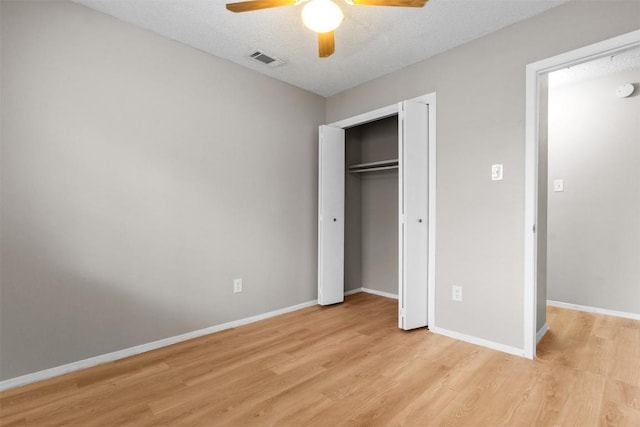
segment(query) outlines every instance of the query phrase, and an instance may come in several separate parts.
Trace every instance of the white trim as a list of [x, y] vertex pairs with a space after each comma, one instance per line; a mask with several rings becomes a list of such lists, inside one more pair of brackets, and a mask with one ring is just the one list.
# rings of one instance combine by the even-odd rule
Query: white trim
[[364, 288], [361, 288], [362, 292], [363, 292], [380, 296], [392, 299], [398, 299], [398, 294], [395, 294], [387, 292], [372, 289], [363, 287]]
[[547, 300], [547, 305], [550, 306], [579, 311], [597, 314], [612, 316], [631, 319], [636, 320], [640, 320], [640, 314], [636, 313], [625, 312], [601, 308], [562, 302], [550, 300]]
[[345, 291], [344, 294], [346, 296], [362, 292], [376, 295], [392, 299], [398, 299], [398, 295], [396, 294], [385, 292], [363, 287], [362, 287], [351, 290]]
[[316, 305], [318, 300], [313, 300], [265, 313], [229, 322], [201, 329], [175, 336], [140, 345], [90, 358], [55, 367], [17, 377], [1, 381], [0, 384], [0, 392], [16, 387], [51, 378], [72, 372], [139, 354], [209, 334], [237, 327]]
[[330, 126], [339, 127], [345, 129], [356, 126], [361, 125], [395, 115], [399, 113], [398, 104], [395, 104], [384, 107], [342, 120], [328, 124]]
[[548, 332], [549, 328], [547, 323], [545, 323], [538, 331], [536, 335], [536, 343], [539, 343], [547, 332]]
[[[535, 336], [537, 301], [537, 288], [536, 284], [537, 278], [537, 234], [533, 231], [537, 220], [537, 155], [538, 123], [538, 77], [528, 64], [526, 68], [525, 135], [525, 178], [524, 223], [524, 293], [523, 311], [524, 321], [523, 348], [525, 357], [534, 359], [536, 352]], [[532, 111], [534, 116], [530, 117]]]
[[317, 195], [318, 199], [317, 233], [318, 238], [317, 247], [318, 258], [317, 279], [318, 288], [317, 292], [318, 300], [318, 305], [323, 299], [323, 268], [324, 262], [322, 254], [323, 254], [323, 241], [322, 237], [323, 231], [323, 227], [322, 214], [323, 210], [322, 197], [323, 193], [322, 176], [323, 165], [322, 158], [322, 127], [321, 124], [318, 128], [318, 191]]
[[397, 201], [398, 205], [397, 209], [398, 215], [398, 237], [397, 241], [398, 249], [398, 318], [398, 328], [404, 329], [405, 317], [405, 309], [404, 304], [406, 300], [405, 291], [406, 266], [405, 259], [405, 240], [406, 233], [405, 226], [406, 218], [404, 210], [405, 199], [404, 194], [404, 178], [405, 164], [404, 156], [405, 152], [404, 143], [404, 102], [397, 103], [398, 113], [398, 139], [397, 143], [398, 163], [398, 197]]
[[509, 346], [473, 336], [463, 334], [453, 331], [436, 327], [429, 327], [429, 330], [434, 333], [442, 335], [462, 341], [477, 345], [491, 349], [518, 356], [524, 356], [523, 350], [515, 347]]
[[533, 229], [537, 220], [537, 205], [538, 190], [537, 186], [538, 170], [538, 98], [539, 78], [542, 74], [573, 65], [614, 54], [618, 52], [640, 46], [640, 29], [632, 32], [578, 49], [526, 65], [525, 140], [525, 182], [524, 217], [524, 332], [524, 356], [531, 359], [535, 358], [536, 346], [536, 332], [537, 280], [536, 276], [537, 266], [537, 239]]

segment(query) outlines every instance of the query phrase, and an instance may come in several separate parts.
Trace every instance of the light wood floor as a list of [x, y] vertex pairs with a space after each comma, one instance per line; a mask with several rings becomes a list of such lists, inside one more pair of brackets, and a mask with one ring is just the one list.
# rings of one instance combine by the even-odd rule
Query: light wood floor
[[372, 426], [429, 426], [452, 425], [485, 426], [577, 426], [614, 425], [640, 426], [640, 322], [555, 308], [548, 308], [550, 331], [538, 347], [539, 359], [530, 361], [439, 336], [423, 329], [405, 333], [396, 328], [396, 301], [367, 294], [348, 296], [344, 304], [324, 308], [314, 307], [179, 344], [2, 393], [0, 394], [1, 425], [108, 425], [172, 425], [235, 426], [250, 425], [319, 426], [353, 425]]

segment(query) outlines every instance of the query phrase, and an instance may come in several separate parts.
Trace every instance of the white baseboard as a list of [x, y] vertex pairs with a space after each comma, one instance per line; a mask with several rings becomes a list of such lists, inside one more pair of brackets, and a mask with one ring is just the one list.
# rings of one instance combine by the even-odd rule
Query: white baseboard
[[388, 298], [394, 299], [398, 300], [398, 296], [399, 295], [386, 292], [363, 287], [362, 292], [368, 293]]
[[9, 379], [0, 381], [0, 392], [20, 386], [47, 379], [94, 366], [106, 363], [153, 350], [198, 337], [277, 316], [283, 314], [316, 305], [318, 300], [313, 300], [266, 313], [261, 314], [225, 323], [167, 338], [121, 350], [78, 361]]
[[[525, 357], [524, 350], [476, 337], [463, 334], [434, 326], [433, 327], [429, 326], [429, 330], [432, 332], [462, 341], [510, 354]], [[398, 300], [398, 295], [362, 287], [345, 292], [345, 295], [350, 295], [360, 292], [364, 292]], [[542, 334], [543, 336], [546, 331], [546, 323], [538, 334]], [[543, 328], [545, 332], [541, 332]]]
[[429, 330], [434, 333], [442, 335], [462, 341], [499, 351], [510, 354], [522, 357], [526, 357], [523, 349], [513, 347], [498, 343], [488, 340], [464, 334], [437, 327], [429, 327]]
[[388, 298], [394, 299], [398, 300], [398, 296], [399, 295], [386, 292], [363, 287], [359, 288], [358, 288], [344, 292], [345, 297], [346, 296], [361, 292], [368, 293]]
[[600, 308], [593, 307], [574, 304], [550, 300], [547, 300], [547, 305], [550, 306], [569, 309], [586, 312], [606, 315], [625, 318], [636, 320], [640, 320], [640, 314], [619, 311]]
[[536, 334], [536, 343], [539, 343], [544, 336], [548, 331], [549, 330], [548, 325], [549, 324], [545, 323]]

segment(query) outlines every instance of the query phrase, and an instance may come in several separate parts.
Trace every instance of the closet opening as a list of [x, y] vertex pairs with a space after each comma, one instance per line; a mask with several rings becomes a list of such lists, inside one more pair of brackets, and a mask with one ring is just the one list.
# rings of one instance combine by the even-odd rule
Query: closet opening
[[432, 93], [319, 127], [318, 234], [318, 305], [330, 305], [342, 303], [345, 294], [362, 291], [398, 299], [398, 327], [405, 330], [435, 326], [434, 308], [435, 276], [435, 158], [436, 150], [435, 141], [436, 95]]
[[398, 299], [398, 218], [398, 115], [389, 117], [345, 129], [345, 228], [344, 251], [345, 255], [344, 292], [359, 290]]

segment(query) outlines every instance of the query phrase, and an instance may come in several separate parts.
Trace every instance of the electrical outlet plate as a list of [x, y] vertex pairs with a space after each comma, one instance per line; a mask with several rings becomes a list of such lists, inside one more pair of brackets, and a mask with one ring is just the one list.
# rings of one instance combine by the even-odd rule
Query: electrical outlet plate
[[234, 279], [234, 293], [239, 293], [243, 292], [243, 284], [242, 279]]
[[564, 181], [561, 179], [557, 179], [553, 181], [553, 191], [556, 192], [563, 192], [564, 190]]

